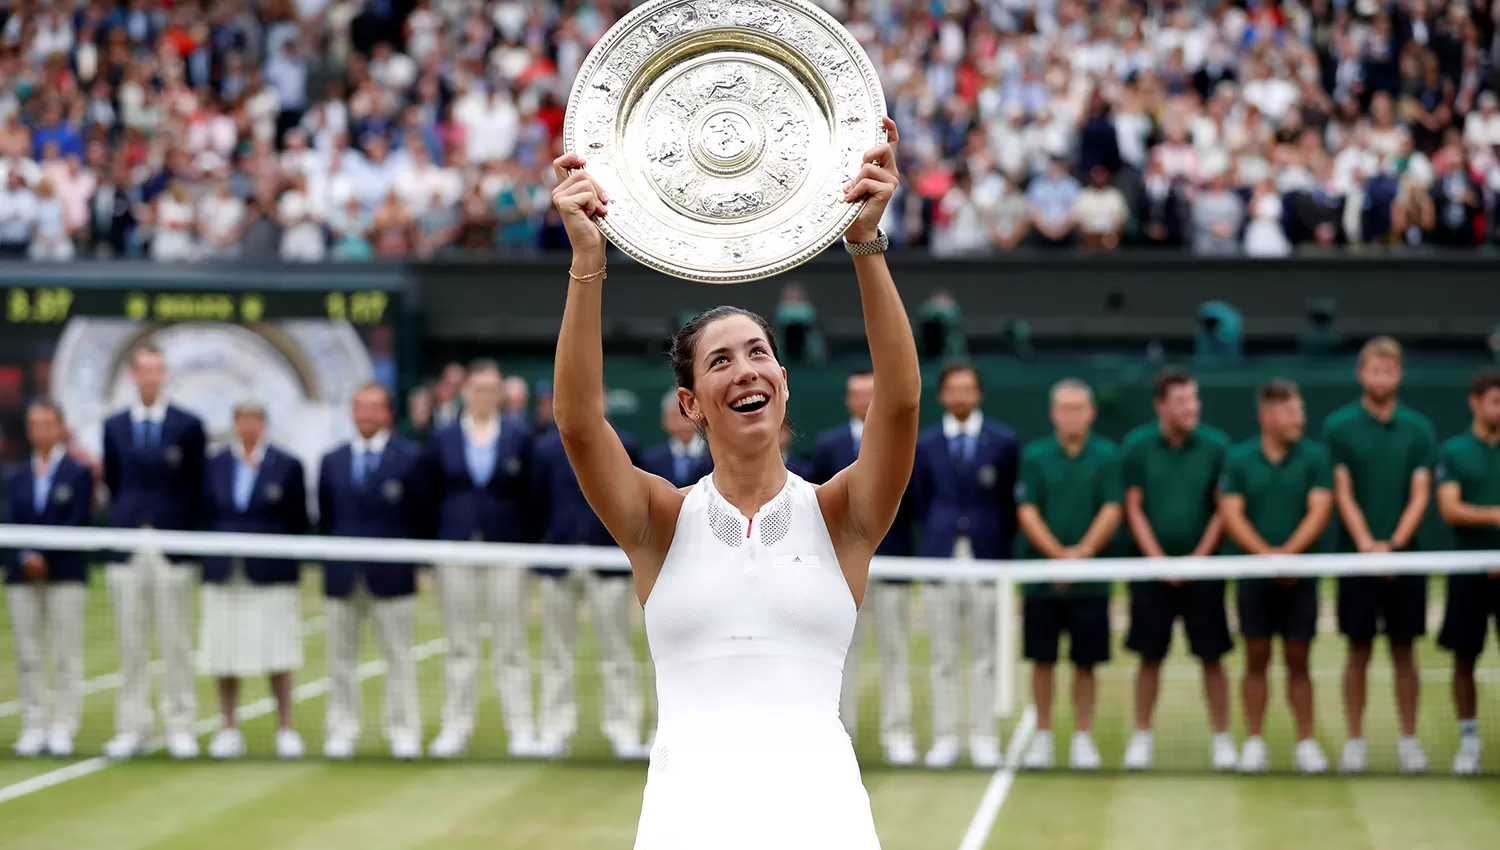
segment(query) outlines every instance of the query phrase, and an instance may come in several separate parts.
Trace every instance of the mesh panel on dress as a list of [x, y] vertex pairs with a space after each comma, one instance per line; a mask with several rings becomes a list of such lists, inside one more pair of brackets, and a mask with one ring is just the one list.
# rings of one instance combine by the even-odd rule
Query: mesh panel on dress
[[784, 539], [790, 530], [792, 515], [791, 499], [789, 493], [783, 493], [773, 506], [771, 511], [763, 518], [760, 527], [760, 539], [762, 544], [766, 546], [772, 546]]
[[708, 504], [708, 517], [710, 525], [715, 536], [726, 545], [732, 548], [740, 546], [744, 537], [739, 517], [732, 515], [726, 511], [720, 501], [711, 499]]

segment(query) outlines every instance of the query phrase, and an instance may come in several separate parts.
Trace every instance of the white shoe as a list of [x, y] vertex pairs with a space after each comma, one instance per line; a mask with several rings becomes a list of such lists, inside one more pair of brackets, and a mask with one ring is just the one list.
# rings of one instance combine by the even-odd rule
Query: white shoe
[[213, 737], [208, 747], [208, 755], [214, 759], [238, 759], [245, 754], [245, 743], [241, 731], [237, 728], [222, 728]]
[[1481, 739], [1477, 736], [1464, 736], [1460, 738], [1460, 744], [1453, 763], [1452, 772], [1459, 776], [1469, 776], [1476, 775], [1480, 772], [1481, 762]]
[[415, 734], [407, 733], [400, 733], [391, 735], [389, 741], [390, 755], [396, 760], [413, 760], [421, 758], [423, 753], [419, 738]]
[[141, 736], [131, 733], [121, 733], [109, 740], [104, 747], [104, 755], [108, 758], [118, 760], [128, 759], [140, 753], [143, 742]]
[[980, 735], [971, 737], [969, 744], [969, 749], [971, 761], [974, 767], [982, 769], [994, 769], [1000, 766], [1002, 758], [999, 739], [997, 737]]
[[1075, 732], [1070, 743], [1070, 750], [1069, 765], [1071, 769], [1085, 771], [1098, 771], [1102, 765], [1102, 760], [1097, 747], [1090, 733], [1086, 732]]
[[615, 758], [622, 760], [635, 761], [646, 759], [650, 752], [638, 742], [623, 738], [612, 738], [611, 743], [611, 748]]
[[47, 748], [50, 755], [59, 758], [71, 758], [74, 753], [73, 735], [65, 729], [54, 729], [48, 737]]
[[565, 757], [570, 752], [570, 741], [562, 738], [544, 738], [539, 740], [536, 749], [537, 756], [542, 759], [553, 760]]
[[1329, 768], [1329, 763], [1317, 740], [1310, 738], [1298, 742], [1294, 750], [1294, 758], [1296, 769], [1299, 773], [1312, 775], [1326, 773]]
[[428, 753], [431, 757], [439, 759], [450, 759], [460, 757], [465, 754], [468, 742], [466, 737], [452, 731], [444, 730], [430, 745]]
[[902, 767], [914, 765], [918, 758], [915, 742], [909, 736], [894, 736], [886, 741], [884, 748], [886, 761], [889, 765]]
[[355, 749], [355, 740], [350, 737], [338, 736], [326, 738], [323, 750], [324, 758], [335, 760], [347, 760], [353, 757]]
[[1052, 733], [1049, 729], [1035, 732], [1028, 745], [1022, 760], [1022, 768], [1029, 770], [1047, 770], [1054, 767], [1055, 749]]
[[1342, 752], [1339, 771], [1342, 773], [1349, 774], [1363, 773], [1367, 769], [1368, 759], [1367, 745], [1364, 739], [1350, 739], [1345, 742]]
[[286, 760], [302, 759], [305, 754], [305, 747], [302, 737], [295, 729], [279, 729], [276, 735], [275, 744], [277, 757]]
[[1247, 737], [1244, 743], [1238, 759], [1238, 770], [1242, 773], [1253, 774], [1264, 773], [1269, 770], [1269, 764], [1268, 749], [1263, 739], [1258, 736]]
[[15, 754], [20, 757], [29, 758], [36, 757], [42, 754], [47, 749], [47, 733], [41, 729], [25, 729], [14, 744]]
[[200, 748], [196, 738], [188, 733], [172, 733], [167, 736], [166, 747], [171, 758], [179, 760], [196, 759], [200, 753]]
[[926, 755], [925, 762], [927, 767], [935, 769], [944, 769], [952, 767], [957, 761], [960, 753], [960, 748], [957, 738], [945, 737], [934, 741], [933, 745]]
[[1212, 736], [1211, 751], [1211, 758], [1212, 768], [1217, 771], [1231, 771], [1235, 769], [1239, 761], [1237, 748], [1231, 735], [1227, 733], [1218, 733]]
[[527, 734], [523, 735], [511, 735], [509, 740], [508, 749], [510, 757], [518, 759], [529, 759], [538, 757], [539, 744], [534, 735]]
[[1405, 774], [1422, 774], [1428, 771], [1428, 760], [1420, 742], [1416, 737], [1401, 737], [1398, 742], [1398, 759], [1400, 771]]
[[1138, 730], [1131, 735], [1124, 757], [1123, 766], [1125, 770], [1145, 770], [1151, 768], [1153, 757], [1153, 741], [1152, 732]]

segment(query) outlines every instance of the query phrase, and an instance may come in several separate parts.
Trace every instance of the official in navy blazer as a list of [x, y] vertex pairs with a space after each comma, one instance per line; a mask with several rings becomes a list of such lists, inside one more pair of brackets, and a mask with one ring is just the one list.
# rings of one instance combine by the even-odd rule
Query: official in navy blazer
[[[865, 604], [861, 607], [850, 652], [845, 662], [840, 714], [851, 737], [857, 735], [860, 660], [864, 653], [865, 636], [873, 627], [881, 672], [880, 733], [886, 760], [895, 765], [912, 765], [918, 757], [913, 730], [909, 659], [911, 636], [911, 598], [909, 581], [871, 580]], [[863, 434], [864, 420], [874, 396], [874, 372], [867, 367], [854, 370], [847, 377], [845, 398], [850, 420], [820, 434], [815, 446], [809, 480], [823, 485], [857, 459]], [[912, 554], [910, 492], [903, 498], [893, 525], [875, 552], [879, 556], [907, 557]]]
[[[384, 730], [393, 758], [412, 759], [422, 755], [420, 710], [412, 648], [416, 566], [411, 564], [342, 561], [323, 564], [329, 676], [333, 684], [327, 699], [325, 757], [343, 760], [352, 756], [361, 728], [361, 687], [356, 675], [361, 627], [366, 615], [373, 619], [382, 655], [386, 663]], [[434, 516], [430, 477], [419, 446], [392, 434], [392, 400], [382, 385], [369, 384], [356, 391], [351, 402], [357, 438], [330, 451], [321, 462], [318, 486], [319, 520], [323, 533], [336, 536], [399, 538], [431, 538]]]
[[[217, 678], [222, 726], [208, 745], [211, 758], [235, 759], [245, 754], [245, 743], [236, 721], [240, 679], [267, 675], [278, 710], [277, 756], [286, 760], [304, 755], [304, 743], [292, 724], [292, 672], [301, 668], [304, 659], [298, 585], [301, 565], [294, 559], [213, 557], [204, 558], [199, 658], [202, 674]], [[234, 409], [235, 440], [208, 460], [203, 497], [207, 528], [221, 532], [293, 535], [305, 534], [309, 527], [309, 509], [304, 468], [300, 460], [268, 442], [266, 435], [266, 411], [258, 401], [241, 401]]]
[[779, 438], [779, 442], [784, 464], [789, 472], [797, 475], [805, 480], [814, 481], [815, 473], [814, 460], [794, 454], [791, 448], [795, 434], [789, 421], [783, 420]]
[[[525, 609], [529, 571], [515, 564], [435, 564], [448, 645], [445, 661], [446, 698], [440, 733], [428, 749], [433, 757], [452, 758], [463, 754], [474, 730], [478, 696], [478, 673], [483, 657], [480, 624], [488, 625], [492, 642], [495, 685], [501, 700], [512, 757], [535, 756], [536, 740], [532, 693], [532, 675]], [[470, 365], [462, 388], [463, 410], [457, 422], [435, 430], [428, 443], [426, 463], [433, 480], [440, 539], [515, 543], [533, 540], [529, 494], [532, 432], [524, 417], [502, 414], [499, 408], [506, 383], [496, 362], [484, 359]]]
[[[928, 428], [919, 435], [911, 489], [915, 520], [923, 525], [921, 556], [960, 559], [1009, 559], [1015, 524], [1015, 488], [1019, 467], [1019, 443], [1011, 428], [987, 420], [979, 409], [983, 392], [978, 371], [967, 362], [957, 361], [944, 366], [938, 380], [938, 398], [946, 412], [940, 425]], [[931, 634], [934, 742], [925, 759], [929, 767], [950, 767], [960, 755], [959, 707], [963, 686], [958, 667], [962, 644], [968, 642], [968, 742], [971, 761], [979, 768], [998, 766], [1000, 755], [994, 706], [996, 587], [989, 582], [946, 581], [924, 585], [924, 602]]]
[[[125, 759], [140, 751], [153, 729], [149, 659], [151, 614], [155, 616], [162, 663], [160, 707], [166, 729], [166, 747], [173, 758], [195, 758], [200, 750], [192, 728], [197, 720], [194, 684], [192, 607], [197, 564], [149, 550], [117, 554], [106, 572], [117, 624], [122, 681], [117, 700], [116, 736], [105, 745], [106, 756]], [[162, 353], [148, 343], [132, 351], [130, 371], [138, 396], [128, 409], [109, 417], [103, 424], [103, 473], [110, 495], [110, 524], [118, 528], [202, 529], [202, 487], [207, 437], [198, 417], [164, 400], [167, 371]]]
[[673, 391], [664, 396], [661, 405], [661, 425], [669, 440], [650, 448], [641, 459], [640, 465], [642, 469], [664, 478], [680, 488], [693, 484], [712, 472], [713, 462], [705, 441], [681, 411], [677, 394]]
[[[543, 651], [539, 721], [541, 725], [539, 755], [551, 758], [567, 753], [578, 723], [574, 666], [579, 597], [586, 592], [598, 636], [604, 692], [601, 708], [601, 726], [617, 758], [643, 759], [647, 752], [641, 741], [644, 707], [637, 675], [638, 662], [631, 637], [630, 614], [637, 601], [629, 567], [603, 569], [541, 569], [542, 631]], [[615, 547], [614, 541], [583, 496], [557, 430], [550, 430], [539, 436], [534, 452], [534, 499], [548, 511], [543, 543]], [[629, 434], [616, 429], [634, 465], [641, 465], [635, 440]]]
[[[73, 755], [73, 739], [79, 726], [83, 695], [83, 636], [87, 580], [86, 553], [78, 550], [16, 552], [5, 564], [6, 589], [15, 642], [21, 733], [14, 746], [17, 756], [32, 757], [46, 753], [63, 758]], [[26, 433], [34, 452], [27, 464], [17, 466], [6, 479], [4, 522], [15, 524], [77, 527], [90, 524], [95, 480], [90, 469], [67, 454], [66, 429], [60, 409], [46, 400], [32, 401], [26, 413]], [[50, 653], [54, 687], [48, 692], [44, 645]]]

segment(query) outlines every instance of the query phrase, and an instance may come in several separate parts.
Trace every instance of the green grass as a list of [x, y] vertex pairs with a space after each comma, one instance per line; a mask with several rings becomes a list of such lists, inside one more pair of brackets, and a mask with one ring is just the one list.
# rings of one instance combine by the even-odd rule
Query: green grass
[[[253, 758], [234, 764], [177, 764], [156, 755], [104, 770], [0, 805], [0, 850], [121, 850], [212, 847], [218, 850], [350, 847], [371, 850], [546, 848], [550, 850], [630, 848], [645, 776], [645, 765], [613, 763], [597, 730], [600, 683], [591, 631], [586, 623], [579, 630], [580, 729], [573, 760], [555, 765], [506, 761], [499, 707], [487, 677], [470, 759], [460, 764], [398, 764], [387, 760], [379, 724], [382, 677], [367, 679], [361, 758], [349, 764], [281, 763], [269, 758], [274, 724], [268, 715], [244, 724]], [[1179, 642], [1166, 669], [1158, 718], [1157, 772], [1151, 775], [1021, 774], [1016, 781], [985, 848], [1140, 848], [1148, 850], [1316, 847], [1332, 850], [1478, 850], [1497, 846], [1500, 819], [1500, 713], [1492, 709], [1500, 667], [1492, 650], [1481, 669], [1488, 779], [1462, 781], [1448, 778], [1226, 777], [1206, 773], [1208, 726], [1195, 667]], [[885, 850], [957, 848], [991, 776], [975, 771], [890, 770], [878, 765], [878, 683], [871, 645], [862, 671], [859, 752]], [[1436, 774], [1446, 772], [1456, 736], [1447, 673], [1450, 659], [1426, 640], [1421, 645], [1424, 684], [1421, 732]], [[1129, 732], [1133, 659], [1117, 647], [1116, 658], [1100, 669], [1098, 740], [1108, 768], [1117, 765]], [[1323, 633], [1314, 648], [1319, 736], [1332, 759], [1344, 738], [1337, 674], [1344, 656], [1340, 638]], [[1373, 770], [1393, 771], [1395, 731], [1388, 662], [1376, 656], [1367, 724]], [[90, 593], [85, 676], [96, 677], [118, 669], [107, 595], [97, 582]], [[80, 757], [93, 756], [113, 731], [114, 689], [101, 689], [86, 698]], [[438, 653], [418, 666], [426, 739], [436, 734], [442, 699], [442, 656]], [[1266, 731], [1275, 767], [1287, 768], [1292, 740], [1277, 670]], [[913, 652], [913, 687], [919, 742], [928, 739], [927, 651], [918, 614]], [[0, 788], [57, 769], [57, 760], [16, 760], [7, 748], [0, 752]], [[312, 752], [321, 746], [324, 701], [313, 697], [297, 706], [297, 722]], [[0, 618], [0, 704], [16, 698], [9, 619]], [[1059, 665], [1056, 736], [1062, 761], [1072, 724], [1067, 702], [1069, 668]], [[442, 637], [434, 593], [420, 596], [416, 641], [421, 644]], [[316, 630], [306, 638], [306, 661], [297, 682], [311, 682], [324, 675], [323, 636]], [[215, 713], [212, 681], [199, 680], [199, 718]], [[316, 583], [308, 579], [303, 616], [314, 619], [322, 610]], [[19, 718], [0, 716], [0, 747], [19, 733]], [[1235, 730], [1240, 735], [1237, 654], [1227, 662], [1235, 680]], [[264, 682], [250, 682], [241, 698], [248, 703], [267, 695]], [[1028, 703], [1029, 669], [1021, 667], [1020, 703]], [[373, 635], [366, 632], [364, 658], [377, 658]], [[642, 681], [650, 704], [649, 664]]]

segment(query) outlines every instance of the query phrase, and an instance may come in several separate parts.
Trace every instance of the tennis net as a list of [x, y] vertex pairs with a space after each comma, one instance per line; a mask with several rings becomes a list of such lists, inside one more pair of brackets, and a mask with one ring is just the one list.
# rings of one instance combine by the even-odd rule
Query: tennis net
[[[1415, 732], [1435, 773], [1447, 773], [1459, 748], [1460, 726], [1453, 699], [1454, 657], [1435, 641], [1443, 621], [1450, 574], [1473, 576], [1479, 586], [1500, 561], [1496, 551], [1059, 561], [971, 561], [877, 558], [848, 669], [842, 710], [866, 767], [916, 759], [912, 767], [987, 765], [984, 736], [995, 717], [995, 748], [1016, 767], [1024, 767], [1040, 727], [1052, 727], [1056, 769], [1068, 769], [1075, 726], [1070, 637], [1061, 642], [1049, 725], [1036, 712], [1033, 655], [1043, 619], [1061, 616], [1057, 600], [1093, 595], [1103, 613], [1107, 658], [1094, 666], [1095, 706], [1091, 735], [1104, 770], [1121, 769], [1136, 726], [1137, 654], [1125, 646], [1134, 615], [1131, 593], [1166, 582], [1225, 581], [1222, 603], [1232, 646], [1221, 660], [1228, 682], [1228, 734], [1241, 755], [1247, 734], [1241, 690], [1246, 664], [1239, 597], [1263, 582], [1303, 577], [1316, 597], [1309, 666], [1314, 710], [1313, 735], [1337, 771], [1347, 736], [1343, 687], [1349, 651], [1338, 629], [1338, 583], [1360, 577], [1415, 576], [1402, 586], [1427, 588], [1415, 658], [1420, 708]], [[327, 560], [440, 565], [421, 570], [406, 629], [394, 628], [408, 661], [416, 699], [402, 722], [414, 726], [427, 756], [447, 726], [464, 727], [464, 701], [451, 698], [455, 681], [474, 690], [472, 731], [462, 735], [464, 758], [550, 757], [600, 761], [643, 754], [654, 727], [654, 688], [638, 603], [627, 578], [599, 579], [592, 571], [627, 569], [623, 553], [609, 548], [85, 528], [69, 529], [0, 525], [0, 549], [85, 550], [98, 564], [81, 592], [82, 650], [75, 743], [77, 757], [98, 755], [117, 730], [119, 696], [131, 677], [122, 667], [121, 591], [103, 563], [107, 552], [161, 552], [196, 563], [211, 557], [292, 559], [306, 564], [295, 590], [301, 657], [293, 676], [293, 723], [314, 759], [333, 732], [327, 707], [341, 685], [329, 647], [347, 612], [325, 601], [316, 564]], [[184, 708], [162, 700], [171, 680], [192, 691], [190, 729], [207, 746], [220, 726], [219, 697], [209, 653], [222, 603], [207, 600], [194, 570], [186, 569], [178, 605], [157, 589], [137, 597], [174, 621], [150, 627], [153, 736], [162, 735], [168, 713], [182, 719]], [[1177, 622], [1160, 669], [1151, 769], [1189, 772], [1213, 769], [1213, 733], [1200, 669]], [[54, 669], [42, 691], [22, 679], [19, 666], [51, 668], [50, 635], [18, 618], [17, 596], [10, 585], [0, 639], [0, 743], [20, 737], [28, 723], [52, 724], [69, 711]], [[378, 630], [359, 648], [346, 668], [364, 703], [354, 754], [374, 759], [391, 755], [384, 731], [393, 680]], [[1369, 668], [1364, 727], [1369, 772], [1395, 772], [1402, 767], [1392, 659], [1381, 637]], [[1268, 673], [1269, 694], [1263, 734], [1270, 770], [1292, 770], [1298, 733], [1286, 699], [1286, 671], [1279, 640]], [[264, 677], [246, 677], [236, 701], [249, 757], [275, 757], [277, 711]], [[1500, 772], [1500, 722], [1490, 710], [1500, 674], [1492, 631], [1476, 668], [1484, 772]], [[456, 661], [451, 650], [456, 610], [468, 610], [480, 655]], [[529, 719], [544, 747], [512, 754], [509, 729]], [[162, 645], [189, 642], [192, 670], [173, 670]], [[951, 761], [934, 745], [951, 733], [958, 741]], [[450, 577], [467, 564], [480, 576], [463, 585]], [[568, 695], [566, 661], [571, 658], [575, 697]]]

